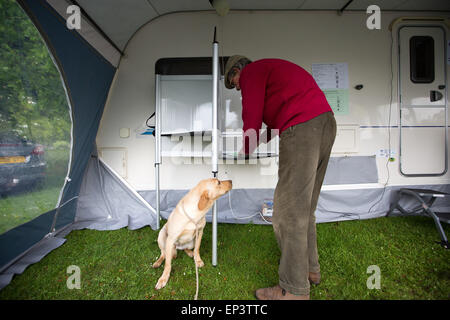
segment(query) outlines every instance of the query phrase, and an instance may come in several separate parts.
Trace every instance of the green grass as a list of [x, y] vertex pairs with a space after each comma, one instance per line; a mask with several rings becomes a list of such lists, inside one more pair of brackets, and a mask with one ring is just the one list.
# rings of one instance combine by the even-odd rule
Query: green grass
[[68, 149], [59, 148], [46, 150], [45, 156], [47, 161], [46, 176], [45, 180], [40, 184], [36, 186], [25, 186], [21, 189], [15, 190], [0, 197], [0, 234], [29, 221], [42, 214], [55, 208], [59, 195], [61, 189], [63, 185], [67, 170], [68, 159], [70, 150]]
[[[449, 299], [450, 285], [449, 252], [433, 241], [440, 240], [431, 219], [420, 217], [392, 217], [360, 221], [318, 224], [319, 261], [321, 265], [322, 283], [311, 288], [311, 299]], [[123, 229], [112, 231], [79, 230], [68, 234], [66, 243], [29, 268], [21, 275], [16, 275], [10, 285], [0, 291], [0, 299], [193, 299], [195, 292], [195, 269], [193, 260], [181, 251], [173, 262], [171, 277], [166, 287], [158, 291], [153, 288], [162, 272], [162, 267], [154, 270], [151, 266], [160, 254], [156, 241], [158, 233], [147, 227], [133, 231]], [[254, 299], [254, 292], [257, 288], [275, 285], [279, 279], [277, 275], [279, 252], [271, 225], [244, 225], [218, 224], [218, 267], [211, 266], [211, 225], [207, 223], [200, 253], [206, 265], [199, 270], [199, 299]], [[381, 271], [381, 289], [368, 290], [366, 283], [368, 278], [367, 269], [370, 265], [378, 265]], [[81, 289], [67, 289], [67, 267], [71, 265], [78, 265], [81, 271]], [[448, 235], [449, 228], [446, 224], [445, 229]]]
[[21, 193], [13, 195], [0, 199], [0, 234], [31, 220], [43, 213], [47, 212], [55, 208], [61, 187], [46, 187], [48, 188], [38, 190], [28, 193]]

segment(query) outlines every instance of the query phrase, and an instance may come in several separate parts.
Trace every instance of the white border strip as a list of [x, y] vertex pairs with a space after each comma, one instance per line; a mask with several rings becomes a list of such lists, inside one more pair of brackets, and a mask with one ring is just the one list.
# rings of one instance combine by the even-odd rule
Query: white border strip
[[116, 172], [108, 165], [107, 165], [105, 161], [99, 156], [98, 158], [99, 160], [107, 169], [111, 173], [125, 185], [144, 205], [154, 213], [156, 214], [156, 210], [141, 196], [131, 187], [131, 185]]
[[[322, 185], [321, 191], [331, 191], [350, 190], [373, 189], [380, 189], [384, 188], [385, 186], [384, 184], [380, 183], [368, 183], [366, 184], [350, 184], [328, 185]], [[268, 187], [266, 188], [239, 188], [239, 189], [243, 190], [250, 189], [248, 190], [265, 189], [275, 189], [275, 187]], [[185, 191], [188, 189], [175, 189], [171, 188], [173, 189], [165, 189], [165, 191], [178, 191], [182, 190]], [[142, 189], [138, 191], [145, 192], [152, 192], [156, 190], [152, 189]], [[387, 187], [391, 187], [396, 185], [388, 185]], [[404, 186], [406, 185], [402, 184], [398, 186]], [[414, 186], [416, 186], [415, 183]]]
[[[95, 27], [90, 24], [88, 20], [81, 16], [81, 28], [78, 30], [74, 30], [82, 37], [104, 57], [108, 61], [115, 67], [119, 66], [119, 62], [121, 57], [121, 53], [108, 42], [95, 28]], [[47, 2], [65, 21], [68, 17], [67, 10], [68, 5], [69, 6], [74, 4], [70, 1], [66, 0], [47, 0]]]
[[329, 185], [323, 185], [321, 189], [323, 191], [348, 190], [369, 189], [378, 189], [383, 188], [386, 186], [384, 184], [378, 183], [368, 183], [366, 184], [349, 184]]

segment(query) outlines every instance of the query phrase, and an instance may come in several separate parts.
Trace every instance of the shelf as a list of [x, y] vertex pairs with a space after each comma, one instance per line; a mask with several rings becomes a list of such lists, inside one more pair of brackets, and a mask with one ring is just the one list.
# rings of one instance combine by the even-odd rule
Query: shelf
[[212, 136], [212, 131], [208, 130], [209, 131], [188, 131], [170, 132], [163, 132], [162, 131], [161, 136], [171, 136], [175, 135], [179, 136], [183, 135], [188, 136], [188, 135], [192, 136], [196, 135], [200, 135], [204, 136], [204, 135], [208, 136]]
[[[226, 153], [222, 153], [219, 159], [226, 160], [249, 160], [256, 159], [273, 158], [277, 158], [279, 154], [273, 153], [259, 153], [253, 154], [246, 158], [242, 156], [236, 156], [233, 154]], [[213, 154], [210, 152], [177, 152], [163, 151], [161, 154], [162, 157], [197, 157], [210, 158]]]
[[209, 158], [213, 155], [212, 154], [211, 152], [178, 152], [162, 151], [161, 156], [164, 157], [199, 157]]
[[[161, 136], [183, 135], [205, 135], [209, 136], [212, 135], [212, 130], [205, 130], [201, 131], [183, 131], [163, 132], [162, 131]], [[242, 137], [242, 131], [223, 131], [219, 134], [223, 137]]]
[[278, 156], [278, 154], [274, 153], [260, 153], [252, 154], [247, 157], [241, 156], [237, 156], [233, 154], [227, 153], [223, 153], [222, 155], [222, 159], [225, 160], [249, 160], [256, 159], [273, 158], [277, 158]]

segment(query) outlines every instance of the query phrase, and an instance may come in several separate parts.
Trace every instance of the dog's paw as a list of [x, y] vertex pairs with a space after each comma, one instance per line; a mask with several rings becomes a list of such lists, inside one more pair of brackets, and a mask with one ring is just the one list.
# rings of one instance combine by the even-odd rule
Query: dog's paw
[[157, 290], [161, 289], [166, 286], [168, 279], [161, 277], [158, 281], [155, 287], [156, 291]]
[[157, 262], [159, 261], [155, 262], [152, 266], [152, 268], [159, 268], [161, 266], [161, 262]]
[[196, 260], [195, 261], [196, 265], [199, 269], [200, 268], [204, 266], [204, 262], [200, 259]]
[[192, 258], [194, 255], [193, 251], [188, 249], [186, 249], [184, 250], [187, 255]]

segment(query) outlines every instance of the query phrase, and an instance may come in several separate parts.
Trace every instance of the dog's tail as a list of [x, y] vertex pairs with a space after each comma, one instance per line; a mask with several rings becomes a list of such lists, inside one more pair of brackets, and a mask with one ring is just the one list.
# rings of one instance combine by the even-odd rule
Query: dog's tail
[[165, 250], [165, 246], [166, 240], [168, 235], [166, 226], [165, 224], [159, 233], [157, 243], [158, 241], [158, 245], [162, 252], [163, 251]]

